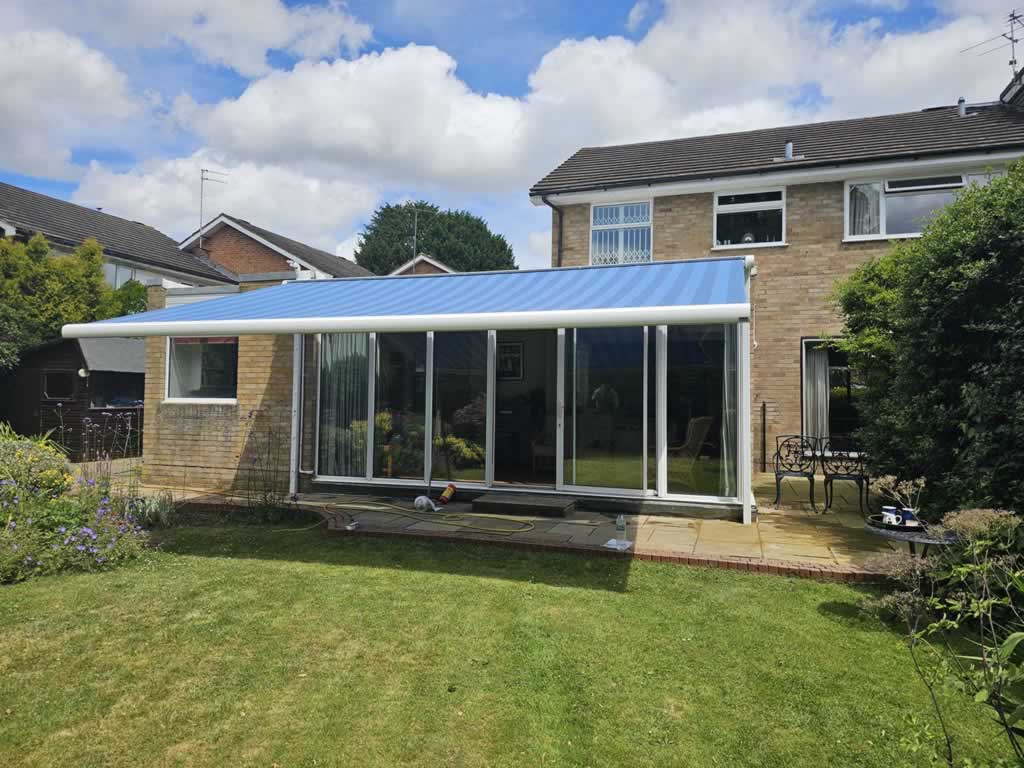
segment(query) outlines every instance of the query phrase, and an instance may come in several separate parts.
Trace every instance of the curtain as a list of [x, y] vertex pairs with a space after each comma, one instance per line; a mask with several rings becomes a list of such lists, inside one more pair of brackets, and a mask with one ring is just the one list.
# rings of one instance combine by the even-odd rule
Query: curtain
[[732, 498], [737, 495], [736, 473], [738, 424], [737, 417], [738, 377], [737, 370], [738, 356], [737, 325], [725, 325], [724, 330], [724, 340], [721, 431], [721, 453], [719, 495]]
[[850, 190], [849, 210], [850, 222], [850, 235], [867, 235], [880, 233], [880, 207], [881, 185], [877, 183], [851, 185]]
[[829, 411], [829, 361], [828, 348], [822, 344], [807, 344], [805, 352], [804, 389], [805, 435], [820, 438], [828, 437]]
[[366, 442], [368, 398], [369, 335], [364, 333], [339, 333], [335, 334], [322, 334], [321, 340], [319, 416], [319, 455], [318, 472], [322, 475], [341, 477], [364, 477], [366, 473]]

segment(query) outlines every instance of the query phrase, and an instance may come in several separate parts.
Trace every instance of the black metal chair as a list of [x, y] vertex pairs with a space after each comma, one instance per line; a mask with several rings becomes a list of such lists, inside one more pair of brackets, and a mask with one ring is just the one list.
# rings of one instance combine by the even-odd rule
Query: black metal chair
[[812, 437], [797, 435], [783, 435], [776, 438], [777, 447], [773, 460], [776, 488], [775, 506], [778, 508], [781, 496], [781, 481], [789, 476], [808, 479], [810, 500], [813, 508], [817, 511], [814, 489], [818, 447], [818, 440]]
[[820, 457], [824, 479], [826, 503], [825, 510], [830, 509], [834, 500], [834, 490], [833, 485], [836, 480], [854, 482], [858, 490], [858, 501], [861, 514], [863, 515], [869, 491], [869, 479], [865, 470], [863, 456], [853, 441], [843, 438], [830, 439], [826, 438], [820, 442]]

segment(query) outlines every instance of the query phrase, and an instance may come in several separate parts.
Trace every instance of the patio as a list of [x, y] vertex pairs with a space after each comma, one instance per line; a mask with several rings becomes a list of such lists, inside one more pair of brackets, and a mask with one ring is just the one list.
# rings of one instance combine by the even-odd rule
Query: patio
[[[301, 495], [296, 507], [323, 515], [329, 530], [345, 535], [381, 535], [478, 541], [516, 547], [570, 551], [602, 556], [632, 558], [817, 578], [853, 581], [874, 579], [869, 561], [878, 554], [894, 551], [886, 541], [865, 532], [853, 490], [837, 484], [835, 506], [827, 513], [813, 512], [798, 481], [784, 483], [781, 509], [773, 508], [774, 480], [771, 474], [755, 476], [754, 488], [760, 514], [751, 526], [733, 521], [650, 514], [628, 515], [626, 538], [636, 544], [624, 554], [604, 547], [605, 542], [616, 537], [615, 520], [612, 516], [582, 509], [564, 518], [524, 516], [494, 516], [473, 514], [470, 504], [455, 502], [444, 508], [444, 516], [415, 513], [410, 503], [382, 496], [317, 493]], [[244, 499], [227, 495], [196, 493], [179, 496], [181, 502], [198, 507], [243, 507]]]

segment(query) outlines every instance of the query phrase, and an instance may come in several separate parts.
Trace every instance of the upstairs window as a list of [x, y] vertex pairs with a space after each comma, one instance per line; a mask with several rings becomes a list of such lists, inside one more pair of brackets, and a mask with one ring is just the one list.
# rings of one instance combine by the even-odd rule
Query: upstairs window
[[591, 211], [591, 265], [644, 263], [652, 261], [651, 202], [636, 202], [631, 203], [608, 205], [593, 205]]
[[846, 198], [846, 239], [870, 239], [918, 236], [933, 216], [954, 200], [961, 190], [969, 183], [985, 184], [1000, 173], [987, 173], [961, 174], [906, 179], [848, 182]]
[[714, 242], [716, 248], [744, 248], [780, 245], [785, 242], [785, 191], [781, 189], [743, 193], [715, 193]]
[[212, 337], [208, 338], [171, 338], [169, 344], [167, 399], [232, 400], [236, 398], [237, 384], [238, 337]]

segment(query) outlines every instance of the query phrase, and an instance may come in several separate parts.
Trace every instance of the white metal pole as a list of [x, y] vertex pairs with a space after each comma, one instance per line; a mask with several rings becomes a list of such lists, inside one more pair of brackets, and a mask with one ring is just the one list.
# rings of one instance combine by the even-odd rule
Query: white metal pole
[[289, 481], [289, 497], [293, 499], [297, 496], [301, 440], [300, 425], [303, 367], [302, 363], [303, 353], [303, 336], [296, 333], [293, 337], [291, 415]]
[[[738, 451], [739, 492], [742, 504], [744, 525], [753, 523], [754, 502], [752, 484], [751, 354], [751, 346], [750, 319], [745, 319], [737, 323], [738, 373]], [[753, 256], [747, 256], [745, 260], [745, 296], [752, 309], [751, 284], [751, 276], [755, 266]]]
[[667, 340], [668, 327], [664, 325], [659, 325], [656, 330], [656, 391], [657, 413], [656, 431], [657, 451], [657, 496], [664, 496], [668, 493], [667, 442]]
[[433, 441], [434, 385], [434, 356], [435, 336], [434, 332], [427, 332], [426, 339], [425, 392], [426, 401], [424, 435], [425, 444], [424, 451], [424, 481], [428, 487], [428, 494], [432, 475]]
[[555, 452], [556, 468], [556, 489], [561, 489], [564, 484], [564, 456], [565, 396], [565, 337], [566, 329], [560, 327], [557, 331], [556, 392], [556, 448]]
[[490, 330], [487, 337], [487, 365], [486, 410], [485, 423], [486, 427], [485, 452], [485, 484], [489, 487], [493, 485], [494, 479], [495, 451], [496, 385], [496, 331]]

